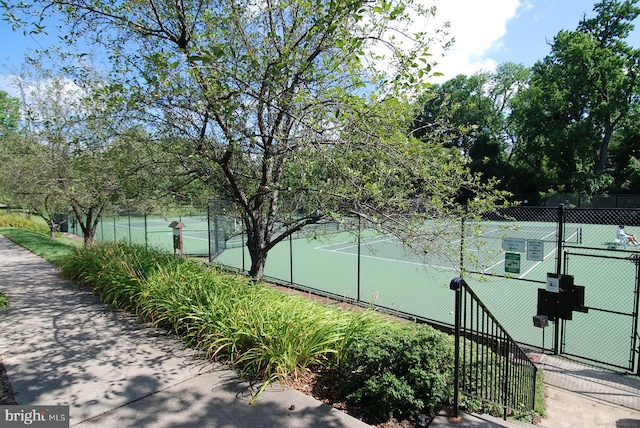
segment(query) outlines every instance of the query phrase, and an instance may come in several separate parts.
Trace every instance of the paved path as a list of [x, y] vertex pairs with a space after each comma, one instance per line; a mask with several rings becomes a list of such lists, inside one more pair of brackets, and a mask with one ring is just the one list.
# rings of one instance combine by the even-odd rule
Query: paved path
[[70, 405], [70, 426], [91, 427], [191, 427], [338, 427], [351, 428], [366, 427], [366, 424], [297, 391], [275, 387], [264, 392], [253, 406], [249, 406], [251, 391], [247, 383], [240, 382], [234, 372], [198, 359], [177, 340], [158, 331], [141, 325], [126, 315], [105, 307], [96, 297], [60, 278], [56, 269], [46, 261], [0, 236], [0, 290], [10, 298], [10, 308], [0, 311], [0, 352], [18, 404], [41, 405]]

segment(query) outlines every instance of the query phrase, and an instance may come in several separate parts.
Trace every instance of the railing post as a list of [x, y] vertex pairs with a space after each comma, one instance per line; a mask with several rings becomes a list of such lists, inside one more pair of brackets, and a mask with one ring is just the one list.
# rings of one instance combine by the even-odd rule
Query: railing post
[[505, 340], [504, 346], [501, 346], [501, 355], [504, 360], [504, 368], [503, 391], [503, 418], [506, 422], [507, 418], [507, 410], [509, 402], [509, 369], [510, 371], [509, 363], [509, 359], [510, 349], [509, 351], [510, 344], [508, 340]]
[[463, 275], [464, 269], [464, 260], [465, 238], [465, 218], [466, 217], [462, 216], [461, 221], [461, 227], [460, 248], [460, 275]]
[[460, 369], [460, 359], [459, 355], [460, 347], [461, 309], [461, 295], [462, 297], [461, 289], [464, 283], [463, 277], [458, 277], [451, 280], [450, 285], [450, 289], [455, 291], [455, 302], [454, 351], [454, 382], [453, 413], [452, 417], [456, 419], [459, 418], [459, 395], [460, 381], [459, 377]]

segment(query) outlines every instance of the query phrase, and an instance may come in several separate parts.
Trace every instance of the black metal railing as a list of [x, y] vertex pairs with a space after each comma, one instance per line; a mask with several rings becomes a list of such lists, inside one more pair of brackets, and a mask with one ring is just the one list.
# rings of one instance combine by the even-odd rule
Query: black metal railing
[[519, 414], [534, 410], [537, 369], [526, 354], [511, 337], [488, 310], [462, 278], [458, 277], [451, 281], [450, 288], [456, 292], [455, 315], [455, 348], [454, 417], [458, 417], [459, 393], [500, 406], [503, 410], [503, 416], [506, 421], [509, 409]]

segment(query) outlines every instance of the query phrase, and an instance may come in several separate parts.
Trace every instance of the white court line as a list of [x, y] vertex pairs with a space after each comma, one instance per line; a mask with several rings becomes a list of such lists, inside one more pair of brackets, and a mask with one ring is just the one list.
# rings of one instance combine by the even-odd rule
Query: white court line
[[[518, 277], [520, 279], [524, 278], [526, 275], [542, 263], [542, 261], [538, 261], [528, 270]], [[547, 259], [550, 256], [555, 253], [557, 249], [555, 248], [543, 257], [543, 261]]]
[[[375, 256], [365, 255], [360, 255], [360, 257], [393, 262], [418, 266], [427, 266], [442, 269], [456, 271], [458, 270], [458, 268], [447, 266], [442, 266], [434, 265], [418, 262], [413, 262], [404, 260], [387, 258]], [[337, 253], [342, 255], [353, 256], [357, 257], [359, 255], [352, 253], [346, 252], [342, 252], [342, 249], [327, 249], [322, 247], [327, 247], [332, 245], [328, 245], [313, 248], [316, 250]], [[357, 247], [357, 245], [355, 246], [351, 245], [351, 246], [343, 248], [350, 248]]]
[[142, 227], [136, 227], [127, 225], [123, 225], [116, 223], [116, 227], [120, 227], [130, 229], [138, 229], [136, 230], [145, 229]]
[[[209, 241], [209, 239], [207, 238], [203, 238], [192, 236], [187, 235], [183, 233], [183, 238], [194, 239], [194, 240]], [[167, 232], [167, 234], [172, 235], [174, 234], [171, 232]]]
[[[540, 264], [542, 263], [542, 261], [538, 261], [529, 269], [520, 276], [519, 275], [519, 279], [523, 278]], [[543, 257], [543, 261], [553, 254], [558, 250], [555, 246], [552, 251], [551, 251]], [[571, 238], [577, 235], [577, 232], [576, 232], [566, 238], [568, 239], [572, 239]], [[555, 235], [555, 233], [545, 236], [548, 237], [554, 235]]]
[[[354, 244], [353, 242], [349, 241], [342, 242], [315, 247], [313, 248], [314, 250], [331, 251], [342, 251], [353, 248], [357, 248], [358, 244]], [[360, 244], [364, 246], [380, 242], [395, 242], [389, 240], [383, 239], [379, 239], [379, 240], [363, 243]], [[333, 247], [341, 245], [346, 245], [344, 244], [349, 244], [347, 246], [330, 250], [326, 250], [327, 247]], [[389, 234], [385, 236], [394, 236]]]

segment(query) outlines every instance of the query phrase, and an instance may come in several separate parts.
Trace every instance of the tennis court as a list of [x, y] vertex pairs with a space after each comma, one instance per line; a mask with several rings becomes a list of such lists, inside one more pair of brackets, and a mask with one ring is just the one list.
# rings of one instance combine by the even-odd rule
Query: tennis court
[[[442, 251], [419, 255], [410, 251], [392, 236], [372, 234], [361, 237], [359, 246], [357, 237], [348, 233], [325, 234], [318, 238], [294, 239], [280, 243], [270, 252], [265, 271], [267, 277], [341, 297], [349, 298], [442, 324], [453, 325], [454, 292], [449, 289], [451, 279], [460, 275], [460, 252], [449, 251], [460, 246], [460, 237], [448, 240]], [[557, 272], [557, 224], [548, 222], [514, 223], [483, 222], [472, 226], [482, 229], [476, 238], [465, 237], [464, 267], [467, 281], [488, 308], [516, 341], [550, 350], [553, 343], [553, 328], [544, 330], [533, 325], [532, 319], [537, 313], [538, 289], [545, 288], [547, 273]], [[566, 273], [574, 275], [576, 284], [585, 285], [585, 305], [594, 309], [587, 314], [575, 313], [573, 321], [567, 321], [563, 341], [570, 353], [621, 367], [628, 366], [630, 338], [633, 334], [632, 319], [627, 315], [632, 313], [636, 265], [627, 261], [637, 248], [610, 248], [614, 240], [616, 225], [582, 224], [566, 224], [563, 230], [565, 245], [574, 251], [589, 249], [589, 253], [616, 254], [621, 258], [607, 261], [614, 269], [602, 268], [592, 272], [601, 257], [596, 257], [596, 262], [574, 255], [565, 260]], [[216, 258], [216, 263], [247, 271], [251, 260], [245, 248], [229, 248]], [[517, 269], [507, 269], [515, 263], [507, 258], [507, 254], [518, 255]], [[593, 325], [601, 326], [602, 332], [594, 334]], [[625, 315], [607, 313], [610, 308]]]
[[[464, 243], [461, 247], [461, 228], [454, 225], [449, 232], [437, 237], [429, 252], [421, 253], [410, 250], [393, 236], [366, 230], [359, 236], [345, 232], [326, 231], [303, 234], [281, 242], [269, 252], [265, 273], [266, 278], [331, 295], [337, 298], [353, 299], [407, 315], [445, 325], [453, 325], [454, 292], [449, 289], [451, 279], [460, 275], [463, 265], [465, 279], [488, 308], [516, 341], [550, 350], [553, 345], [553, 328], [541, 329], [533, 326], [532, 317], [537, 314], [538, 289], [545, 288], [547, 273], [556, 273], [558, 266], [557, 241], [557, 223], [546, 221], [484, 221], [465, 225]], [[636, 346], [637, 328], [636, 274], [638, 267], [633, 258], [640, 247], [624, 247], [614, 243], [617, 221], [606, 224], [579, 222], [565, 224], [563, 230], [562, 273], [574, 275], [576, 284], [585, 286], [585, 306], [591, 308], [588, 313], [574, 313], [574, 319], [563, 324], [561, 348], [568, 353], [623, 368], [629, 365], [629, 349]], [[153, 216], [140, 217], [126, 216], [105, 217], [97, 229], [97, 239], [143, 243], [173, 252], [173, 231], [168, 225], [174, 220], [183, 222], [183, 244], [186, 255], [205, 257], [215, 248], [222, 252], [215, 256], [215, 263], [243, 271], [250, 268], [250, 259], [238, 221], [232, 217], [198, 214], [169, 217]], [[640, 227], [628, 226], [632, 232]]]
[[182, 230], [184, 251], [186, 255], [207, 257], [209, 252], [208, 219], [206, 214], [202, 215], [184, 216], [177, 215], [170, 218], [164, 218], [157, 216], [136, 217], [130, 216], [103, 217], [96, 231], [97, 239], [101, 241], [125, 241], [125, 242], [146, 244], [152, 247], [160, 248], [172, 252], [173, 250], [173, 229], [168, 226], [173, 221], [181, 222], [186, 225]]

